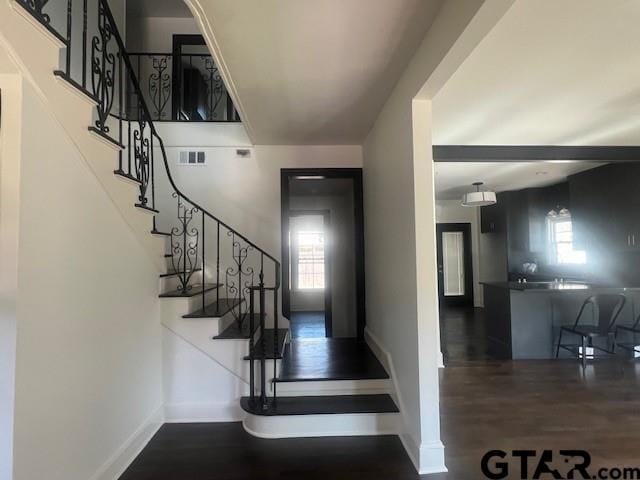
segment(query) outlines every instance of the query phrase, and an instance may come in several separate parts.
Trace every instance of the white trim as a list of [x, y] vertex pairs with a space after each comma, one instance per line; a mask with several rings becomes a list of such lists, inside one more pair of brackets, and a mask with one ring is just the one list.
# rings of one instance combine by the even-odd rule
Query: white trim
[[18, 4], [14, 1], [8, 1], [9, 5], [12, 10], [17, 13], [30, 24], [36, 29], [45, 35], [56, 47], [61, 49], [65, 48], [65, 44], [58, 38], [48, 29], [41, 24], [35, 17], [25, 10], [25, 8]]
[[239, 403], [240, 399], [235, 399], [229, 403], [190, 403], [168, 404], [164, 404], [164, 417], [166, 423], [205, 423], [236, 422], [243, 421], [246, 414], [241, 408]]
[[184, 2], [190, 10], [203, 36], [215, 62], [218, 67], [218, 71], [238, 113], [244, 126], [250, 141], [253, 145], [255, 136], [250, 120], [245, 113], [245, 109], [241, 99], [238, 94], [237, 89], [230, 74], [229, 69], [221, 53], [221, 49], [214, 33], [214, 29], [210, 19], [211, 15], [205, 13], [198, 0], [184, 0]]
[[389, 394], [393, 387], [390, 379], [373, 379], [371, 380], [344, 380], [310, 381], [277, 382], [277, 391], [279, 395], [286, 396], [323, 396], [346, 395], [381, 394]]
[[397, 378], [392, 356], [383, 346], [381, 341], [375, 336], [367, 326], [365, 329], [365, 340], [378, 359], [383, 365], [393, 380], [395, 394], [392, 394], [401, 412], [404, 429], [399, 434], [400, 439], [416, 470], [421, 475], [426, 474], [444, 472], [448, 472], [444, 462], [444, 446], [441, 442], [421, 443], [408, 433], [407, 423], [408, 421], [404, 414], [405, 410], [404, 405], [397, 382]]
[[389, 352], [385, 350], [380, 341], [371, 331], [366, 325], [365, 327], [365, 341], [378, 359], [382, 364], [387, 372], [390, 376], [393, 384], [393, 391], [391, 394], [402, 415], [403, 420], [407, 421], [404, 417], [405, 405], [401, 396], [399, 387], [397, 381], [397, 377], [392, 357]]
[[97, 471], [89, 480], [117, 480], [146, 446], [159, 429], [164, 424], [163, 408], [161, 404], [109, 458]]
[[269, 439], [337, 436], [361, 436], [394, 435], [398, 433], [398, 424], [400, 417], [398, 413], [371, 413], [367, 414], [332, 414], [263, 416], [247, 414], [243, 422], [243, 427], [250, 435], [260, 438]]
[[[90, 119], [92, 114], [98, 103], [85, 92], [77, 88], [68, 81], [62, 77], [58, 75], [54, 75], [54, 77], [59, 84], [60, 84], [74, 95], [85, 102], [92, 109], [89, 117]], [[88, 122], [91, 124], [91, 121]]]
[[437, 364], [438, 368], [445, 368], [442, 351], [441, 353], [441, 350], [438, 354]]

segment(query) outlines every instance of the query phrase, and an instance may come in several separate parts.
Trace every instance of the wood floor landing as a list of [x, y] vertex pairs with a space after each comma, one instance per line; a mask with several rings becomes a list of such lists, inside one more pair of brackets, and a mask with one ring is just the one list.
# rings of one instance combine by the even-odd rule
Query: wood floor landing
[[390, 378], [387, 373], [366, 343], [358, 341], [352, 338], [324, 338], [320, 339], [304, 339], [292, 340], [286, 348], [279, 377], [277, 382], [308, 381], [349, 380], [382, 379]]

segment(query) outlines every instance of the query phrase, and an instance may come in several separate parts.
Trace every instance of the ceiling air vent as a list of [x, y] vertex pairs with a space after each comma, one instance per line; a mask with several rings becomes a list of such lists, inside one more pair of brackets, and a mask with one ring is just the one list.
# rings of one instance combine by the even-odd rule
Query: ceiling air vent
[[181, 151], [178, 162], [179, 165], [186, 165], [191, 166], [202, 165], [206, 165], [206, 159], [204, 151]]

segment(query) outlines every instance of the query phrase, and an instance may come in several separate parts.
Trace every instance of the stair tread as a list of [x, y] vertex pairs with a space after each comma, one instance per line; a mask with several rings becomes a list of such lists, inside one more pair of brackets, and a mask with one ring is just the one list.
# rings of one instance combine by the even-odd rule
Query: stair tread
[[158, 214], [159, 212], [158, 210], [148, 206], [140, 203], [137, 203], [133, 205], [137, 208], [138, 208], [151, 212], [151, 213]]
[[[170, 271], [159, 275], [161, 279], [162, 278], [169, 277], [183, 274], [186, 272], [180, 271]], [[195, 268], [197, 269], [190, 270], [185, 273], [191, 273], [198, 272], [202, 270], [202, 268]]]
[[[193, 284], [191, 289], [184, 292], [179, 289], [163, 293], [158, 296], [161, 298], [187, 298], [195, 296], [202, 293], [203, 289], [201, 284]], [[221, 284], [205, 284], [204, 289], [205, 293], [218, 288], [223, 285]]]
[[221, 298], [209, 304], [204, 307], [183, 316], [183, 318], [217, 318], [222, 316], [229, 312], [233, 308], [243, 301], [232, 298]]
[[[263, 354], [262, 347], [262, 335], [256, 343], [254, 352], [252, 357], [256, 360], [259, 360], [263, 358], [270, 359], [282, 359], [284, 351], [288, 330], [286, 329], [278, 329], [278, 346], [277, 355], [274, 354], [275, 346], [275, 329], [265, 329], [264, 333], [266, 349], [266, 358]], [[249, 361], [251, 357], [248, 355], [243, 358]]]
[[331, 414], [365, 414], [388, 413], [398, 413], [399, 409], [389, 394], [374, 394], [372, 395], [345, 395], [329, 396], [277, 397], [275, 404], [272, 397], [268, 399], [268, 406], [265, 410], [260, 407], [258, 397], [256, 397], [256, 404], [252, 406], [250, 397], [241, 397], [241, 407], [249, 413], [264, 416], [314, 415]]
[[[226, 339], [250, 339], [250, 332], [249, 334], [250, 327], [250, 322], [247, 314], [241, 325], [239, 321], [235, 321], [230, 325], [221, 333], [217, 336], [213, 337], [215, 339], [225, 340]], [[256, 331], [259, 325], [259, 315], [254, 314], [254, 332]]]

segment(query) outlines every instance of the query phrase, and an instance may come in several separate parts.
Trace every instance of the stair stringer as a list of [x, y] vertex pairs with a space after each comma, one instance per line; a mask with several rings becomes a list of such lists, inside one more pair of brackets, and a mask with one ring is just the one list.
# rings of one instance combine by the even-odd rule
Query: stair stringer
[[91, 99], [65, 81], [55, 76], [53, 72], [59, 68], [61, 53], [64, 49], [60, 42], [18, 5], [11, 0], [1, 0], [0, 5], [0, 48], [4, 49], [15, 64], [24, 79], [31, 84], [55, 119], [66, 133], [70, 142], [84, 160], [135, 236], [161, 273], [164, 268], [164, 239], [148, 234], [152, 227], [152, 215], [133, 206], [137, 200], [137, 188], [135, 184], [118, 179], [114, 172], [117, 167], [119, 147], [88, 131], [88, 127], [92, 125], [95, 105]]
[[[161, 307], [162, 325], [170, 331], [213, 360], [230, 373], [246, 383], [248, 388], [250, 376], [250, 362], [243, 358], [249, 354], [249, 342], [245, 339], [212, 339], [215, 335], [219, 334], [232, 319], [231, 314], [215, 318], [182, 318], [189, 310], [184, 298], [175, 299], [167, 298], [162, 300]], [[274, 361], [276, 362], [276, 374], [280, 371], [281, 360], [266, 359], [266, 375], [269, 392], [272, 392]], [[255, 362], [256, 385], [260, 384], [259, 362]]]

